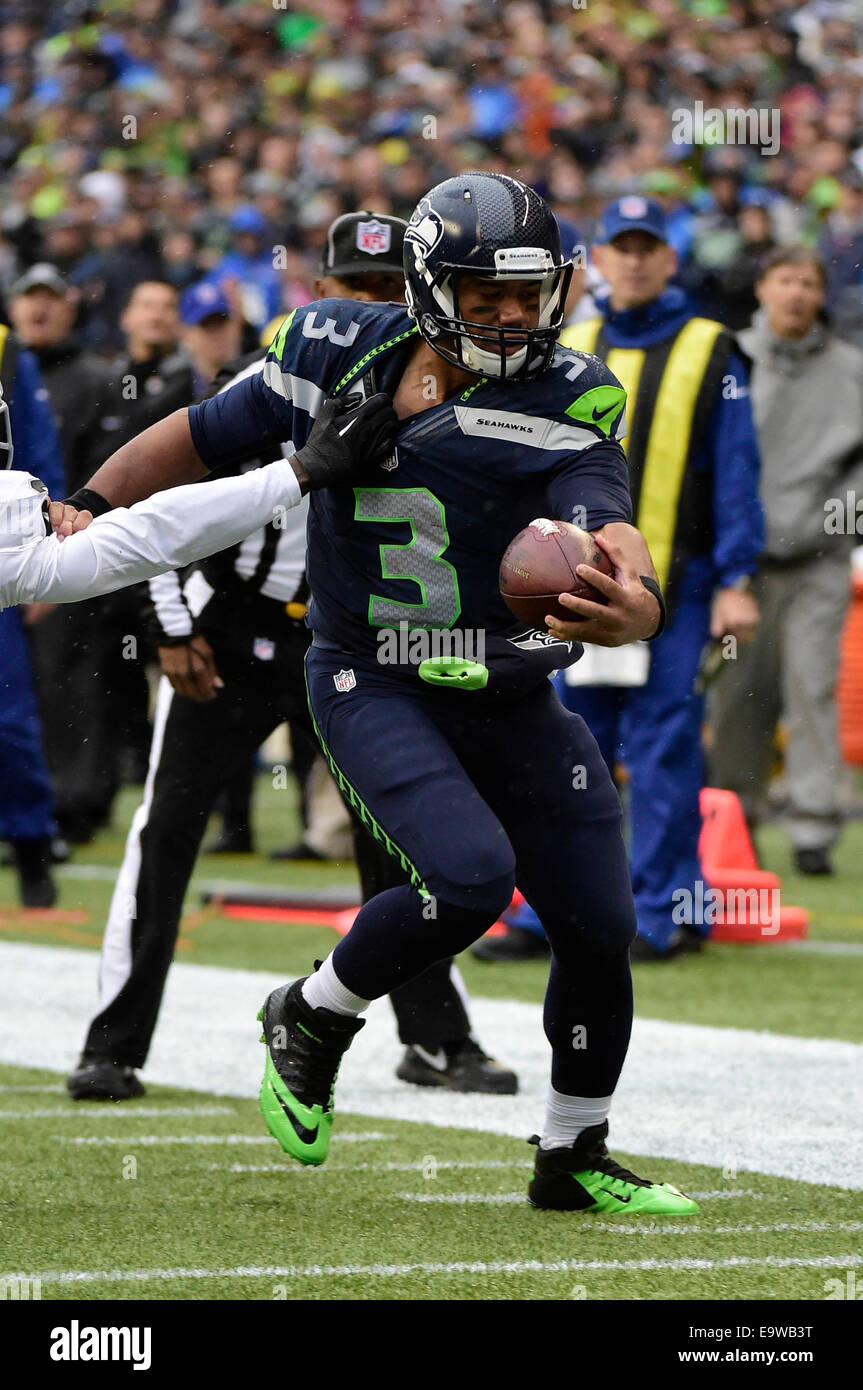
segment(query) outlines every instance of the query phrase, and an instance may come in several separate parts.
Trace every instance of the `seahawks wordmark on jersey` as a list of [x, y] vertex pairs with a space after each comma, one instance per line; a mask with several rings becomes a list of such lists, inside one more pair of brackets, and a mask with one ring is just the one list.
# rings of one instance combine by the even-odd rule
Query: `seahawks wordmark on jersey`
[[[498, 591], [499, 560], [516, 533], [538, 515], [574, 520], [592, 530], [632, 518], [622, 437], [626, 394], [599, 358], [559, 348], [549, 369], [534, 381], [512, 382], [478, 378], [458, 394], [403, 421], [397, 438], [397, 465], [371, 466], [353, 485], [311, 493], [308, 532], [308, 569], [312, 595], [311, 622], [318, 640], [350, 655], [353, 668], [378, 662], [382, 633], [401, 628], [484, 632], [490, 692], [502, 693], [536, 684], [549, 671], [579, 659], [580, 644], [513, 642], [525, 629], [514, 622]], [[260, 371], [189, 411], [193, 442], [206, 465], [216, 468], [265, 444], [289, 438], [301, 449], [326, 396], [370, 387], [394, 394], [406, 363], [419, 340], [417, 328], [403, 307], [328, 299], [297, 309], [283, 324]], [[389, 666], [394, 679], [417, 680], [417, 667]]]

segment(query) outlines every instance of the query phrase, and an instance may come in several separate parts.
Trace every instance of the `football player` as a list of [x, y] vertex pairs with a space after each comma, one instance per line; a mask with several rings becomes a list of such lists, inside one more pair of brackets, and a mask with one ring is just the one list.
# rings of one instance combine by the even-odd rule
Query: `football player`
[[[628, 948], [636, 927], [616, 791], [584, 721], [563, 710], [546, 676], [581, 656], [580, 636], [610, 647], [659, 634], [665, 613], [646, 543], [632, 524], [622, 437], [626, 394], [600, 360], [556, 345], [572, 265], [562, 256], [555, 216], [536, 192], [511, 177], [483, 173], [448, 178], [420, 201], [405, 237], [406, 307], [328, 299], [294, 310], [277, 335], [262, 369], [211, 400], [168, 418], [125, 446], [95, 474], [79, 505], [125, 505], [158, 486], [198, 478], [210, 467], [274, 440], [289, 439], [314, 472], [331, 443], [317, 425], [346, 392], [391, 397], [399, 425], [395, 447], [386, 458], [367, 456], [349, 430], [338, 440], [362, 468], [352, 484], [316, 490], [309, 507], [308, 546], [314, 640], [306, 661], [310, 703], [321, 744], [343, 791], [412, 879], [366, 902], [350, 931], [316, 972], [270, 994], [261, 1011], [266, 1057], [260, 1109], [282, 1148], [305, 1164], [325, 1159], [333, 1121], [333, 1090], [342, 1055], [362, 1027], [367, 1005], [445, 956], [462, 951], [491, 925], [510, 901], [514, 879], [546, 925], [553, 952], [543, 1020], [552, 1052], [551, 1081], [529, 1197], [536, 1207], [681, 1215], [698, 1211], [691, 1198], [623, 1169], [607, 1152], [608, 1112], [629, 1042], [633, 1003]], [[592, 531], [614, 564], [614, 577], [580, 566], [608, 604], [561, 596], [572, 622], [547, 619], [548, 633], [520, 631], [497, 592], [498, 561], [513, 536], [537, 514], [577, 521]], [[444, 655], [431, 639], [448, 636]]]

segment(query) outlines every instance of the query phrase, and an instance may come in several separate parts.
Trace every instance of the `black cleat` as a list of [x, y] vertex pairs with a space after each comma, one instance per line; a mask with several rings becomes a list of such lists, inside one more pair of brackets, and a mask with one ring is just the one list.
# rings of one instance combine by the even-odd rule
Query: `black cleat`
[[308, 845], [304, 840], [295, 845], [281, 849], [271, 851], [268, 857], [272, 860], [296, 862], [309, 861], [324, 861], [326, 857]]
[[828, 851], [824, 848], [800, 848], [794, 850], [794, 861], [797, 872], [804, 875], [813, 876], [824, 876], [833, 874], [833, 868]]
[[252, 839], [249, 831], [223, 829], [221, 833], [212, 841], [203, 847], [203, 854], [249, 854], [254, 852]]
[[542, 959], [547, 959], [550, 955], [550, 947], [545, 936], [522, 927], [509, 927], [505, 935], [483, 937], [471, 947], [471, 954], [478, 959], [491, 962], [515, 962]]
[[48, 909], [53, 907], [57, 898], [57, 886], [51, 871], [52, 856], [50, 837], [38, 839], [16, 839], [11, 842], [13, 856], [19, 879], [19, 893], [21, 905], [26, 908]]
[[[641, 1213], [653, 1215], [691, 1215], [699, 1212], [698, 1204], [670, 1184], [653, 1182], [639, 1177], [616, 1162], [609, 1154], [605, 1144], [608, 1128], [607, 1121], [582, 1131], [572, 1147], [547, 1150], [537, 1149], [534, 1176], [528, 1188], [528, 1199], [535, 1208], [563, 1211], [587, 1211], [609, 1215], [635, 1215]], [[539, 1144], [539, 1138], [535, 1136], [530, 1142]]]
[[118, 1101], [143, 1096], [147, 1092], [132, 1068], [105, 1060], [97, 1061], [82, 1060], [77, 1068], [67, 1079], [67, 1091], [72, 1100], [109, 1100]]
[[263, 1026], [262, 1040], [267, 1048], [264, 1078], [260, 1088], [259, 1107], [269, 1129], [284, 1151], [304, 1164], [321, 1165], [327, 1156], [334, 1117], [333, 1092], [342, 1057], [365, 1022], [324, 1008], [312, 1008], [301, 995], [305, 978], [271, 992], [258, 1014]]
[[428, 1049], [416, 1044], [408, 1046], [395, 1074], [399, 1079], [416, 1085], [443, 1088], [458, 1092], [469, 1092], [504, 1095], [517, 1094], [518, 1080], [515, 1073], [488, 1056], [471, 1037]]
[[630, 960], [634, 963], [656, 963], [674, 959], [686, 954], [691, 954], [701, 950], [703, 939], [694, 929], [684, 926], [672, 939], [666, 950], [659, 950], [643, 937], [637, 935], [630, 945]]

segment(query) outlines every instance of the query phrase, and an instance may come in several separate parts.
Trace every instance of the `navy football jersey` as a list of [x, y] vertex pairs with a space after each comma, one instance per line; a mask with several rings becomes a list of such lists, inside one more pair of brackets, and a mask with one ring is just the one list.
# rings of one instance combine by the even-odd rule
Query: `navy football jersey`
[[[620, 441], [624, 431], [625, 392], [600, 358], [558, 347], [552, 366], [537, 380], [520, 383], [477, 378], [460, 393], [401, 422], [394, 455], [342, 487], [312, 492], [308, 528], [308, 572], [312, 595], [310, 621], [318, 641], [338, 647], [355, 664], [388, 662], [395, 678], [416, 680], [421, 638], [405, 662], [406, 642], [393, 643], [393, 636], [446, 630], [463, 636], [463, 655], [477, 657], [477, 633], [490, 671], [489, 689], [503, 692], [539, 682], [550, 670], [571, 664], [582, 653], [579, 643], [565, 644], [516, 622], [497, 591], [500, 559], [514, 535], [540, 515], [573, 522], [592, 530], [611, 522], [632, 520], [626, 463]], [[404, 307], [327, 298], [295, 310], [283, 324], [260, 371], [190, 410], [192, 439], [203, 461], [213, 469], [277, 441], [301, 448], [327, 395], [396, 391], [407, 358], [421, 339]]]

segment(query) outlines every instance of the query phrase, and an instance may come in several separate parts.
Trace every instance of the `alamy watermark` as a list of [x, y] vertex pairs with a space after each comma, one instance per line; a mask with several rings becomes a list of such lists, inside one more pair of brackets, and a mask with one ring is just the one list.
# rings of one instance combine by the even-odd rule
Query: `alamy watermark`
[[780, 929], [780, 902], [781, 890], [777, 888], [713, 888], [698, 879], [692, 888], [675, 889], [672, 894], [672, 920], [675, 925], [710, 926], [718, 923], [758, 925], [764, 936], [776, 935]]
[[854, 490], [847, 490], [843, 497], [832, 497], [825, 500], [824, 505], [825, 518], [823, 528], [826, 535], [863, 535], [863, 497], [858, 497]]
[[743, 145], [758, 146], [762, 155], [777, 155], [780, 147], [780, 110], [776, 108], [706, 108], [703, 101], [697, 99], [690, 108], [676, 108], [672, 113], [672, 142], [676, 144], [721, 146], [726, 145]]
[[419, 665], [428, 660], [445, 661], [465, 660], [485, 666], [485, 629], [466, 628], [448, 629], [433, 628], [427, 629], [412, 628], [407, 621], [401, 621], [397, 628], [382, 628], [377, 635], [378, 650], [375, 657], [380, 665]]

